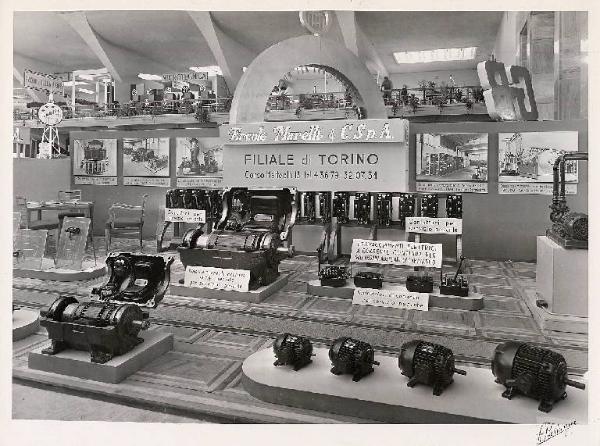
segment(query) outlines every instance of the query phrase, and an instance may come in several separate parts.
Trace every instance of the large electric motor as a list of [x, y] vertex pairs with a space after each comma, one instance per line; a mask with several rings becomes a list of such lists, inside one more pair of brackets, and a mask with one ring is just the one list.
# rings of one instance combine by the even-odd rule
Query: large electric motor
[[585, 213], [571, 212], [566, 201], [566, 163], [569, 161], [574, 162], [580, 160], [588, 160], [588, 153], [578, 152], [575, 153], [566, 153], [558, 157], [553, 166], [553, 198], [550, 207], [551, 211], [550, 218], [552, 222], [552, 227], [546, 231], [546, 235], [551, 239], [565, 248], [572, 248], [587, 249], [588, 245], [588, 217]]
[[538, 347], [525, 343], [510, 341], [497, 346], [492, 360], [492, 373], [496, 378], [496, 382], [505, 386], [506, 390], [501, 395], [510, 400], [517, 392], [540, 401], [538, 410], [545, 412], [550, 412], [556, 402], [566, 398], [567, 394], [565, 390], [567, 385], [580, 389], [585, 389], [585, 385], [568, 379], [566, 362], [563, 356], [551, 350]]
[[276, 357], [275, 366], [284, 365], [291, 365], [295, 371], [297, 371], [312, 362], [313, 350], [312, 344], [308, 338], [285, 333], [277, 337], [273, 345], [273, 350]]
[[91, 361], [97, 363], [105, 363], [115, 356], [125, 354], [144, 340], [138, 336], [140, 331], [148, 327], [148, 314], [143, 308], [154, 308], [163, 297], [169, 285], [171, 258], [166, 261], [161, 257], [121, 253], [111, 255], [106, 259], [110, 277], [106, 284], [91, 291], [100, 301], [79, 302], [74, 297], [62, 296], [55, 300], [48, 309], [41, 311], [40, 325], [47, 329], [51, 345], [43, 350], [44, 354], [54, 355], [66, 349], [73, 349], [91, 352]]
[[279, 275], [278, 266], [282, 258], [290, 253], [289, 249], [283, 246], [296, 219], [295, 193], [287, 189], [263, 190], [251, 190], [244, 188], [232, 188], [224, 193], [222, 216], [215, 229], [210, 234], [203, 234], [201, 229], [189, 231], [184, 237], [182, 246], [178, 248], [184, 268], [190, 265], [232, 269], [250, 270], [249, 290], [255, 289], [273, 282]]
[[452, 350], [440, 345], [419, 340], [412, 340], [402, 345], [401, 352], [398, 358], [398, 366], [402, 370], [402, 374], [409, 378], [407, 385], [412, 388], [417, 384], [424, 384], [433, 387], [433, 394], [439, 396], [453, 381], [453, 377], [454, 373], [466, 375], [466, 371], [455, 368], [454, 357]]
[[374, 350], [371, 345], [365, 342], [347, 337], [340, 337], [334, 341], [329, 351], [329, 357], [332, 363], [331, 373], [336, 375], [347, 374], [352, 374], [355, 382], [368, 375], [374, 371], [373, 365], [379, 365], [379, 362], [374, 360]]

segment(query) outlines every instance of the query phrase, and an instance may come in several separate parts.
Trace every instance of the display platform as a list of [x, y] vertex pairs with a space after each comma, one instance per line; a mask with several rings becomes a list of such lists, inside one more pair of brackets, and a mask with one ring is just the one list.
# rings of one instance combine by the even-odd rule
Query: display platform
[[90, 358], [90, 353], [85, 351], [71, 350], [66, 350], [55, 355], [48, 355], [40, 352], [48, 345], [42, 346], [30, 352], [28, 358], [28, 366], [32, 369], [107, 383], [118, 383], [165, 353], [173, 349], [174, 339], [172, 334], [159, 331], [148, 331], [140, 334], [144, 341], [126, 354], [118, 356], [103, 364], [91, 363]]
[[82, 270], [61, 269], [54, 266], [54, 259], [44, 258], [42, 262], [42, 269], [33, 269], [13, 267], [13, 277], [31, 278], [43, 280], [62, 281], [75, 281], [88, 280], [100, 277], [106, 274], [106, 266], [99, 262], [96, 264], [92, 261], [83, 261]]
[[202, 298], [259, 303], [288, 284], [289, 273], [282, 273], [275, 281], [268, 285], [257, 289], [244, 292], [194, 287], [188, 287], [178, 283], [172, 283], [169, 288], [169, 294], [178, 296]]
[[248, 357], [242, 365], [242, 383], [250, 395], [267, 402], [393, 423], [517, 423], [538, 424], [546, 422], [587, 424], [587, 390], [567, 390], [568, 397], [556, 404], [550, 414], [538, 411], [538, 401], [518, 395], [511, 400], [501, 397], [505, 387], [494, 382], [494, 376], [489, 368], [479, 368], [460, 365], [467, 372], [466, 376], [455, 376], [454, 381], [440, 396], [434, 396], [431, 387], [420, 385], [410, 389], [407, 385], [408, 379], [401, 374], [396, 357], [376, 354], [375, 359], [381, 363], [373, 373], [354, 383], [351, 375], [336, 376], [330, 373], [331, 364], [328, 357], [328, 349], [316, 348], [312, 363], [296, 372], [290, 367], [273, 365], [274, 355], [272, 349], [263, 349]]
[[[434, 293], [429, 293], [429, 303], [430, 307], [470, 310], [479, 310], [483, 308], [483, 295], [478, 293], [470, 292], [469, 296], [465, 297], [447, 295], [443, 295], [435, 291], [439, 289], [435, 286]], [[321, 286], [319, 279], [308, 281], [307, 293], [315, 296], [332, 297], [347, 299], [352, 299], [356, 287], [351, 279], [347, 279], [347, 285], [343, 287], [337, 287]], [[404, 286], [394, 284], [387, 282], [383, 282], [382, 290], [395, 289], [400, 289], [403, 291], [407, 291]]]
[[23, 339], [35, 333], [40, 327], [39, 313], [40, 312], [26, 309], [19, 309], [12, 312], [13, 330], [13, 342]]
[[561, 246], [546, 236], [537, 236], [537, 254], [536, 285], [538, 293], [547, 305], [547, 310], [551, 313], [558, 315], [584, 317], [588, 317], [588, 251], [584, 249], [567, 249]]

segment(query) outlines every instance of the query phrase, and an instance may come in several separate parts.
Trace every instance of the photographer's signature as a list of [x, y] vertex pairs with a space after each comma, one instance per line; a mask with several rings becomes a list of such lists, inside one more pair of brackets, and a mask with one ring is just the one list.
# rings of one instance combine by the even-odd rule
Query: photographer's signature
[[565, 434], [570, 428], [576, 424], [575, 419], [571, 422], [566, 424], [546, 423], [541, 424], [538, 432], [537, 441], [537, 445], [540, 445], [557, 436], [561, 434]]

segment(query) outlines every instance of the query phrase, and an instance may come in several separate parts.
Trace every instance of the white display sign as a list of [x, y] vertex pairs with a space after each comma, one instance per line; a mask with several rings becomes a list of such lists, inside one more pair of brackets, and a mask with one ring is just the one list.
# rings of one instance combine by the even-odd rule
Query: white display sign
[[52, 157], [52, 147], [51, 143], [47, 142], [41, 142], [38, 147], [39, 147], [37, 158], [44, 159], [51, 159]]
[[351, 262], [371, 263], [401, 265], [419, 267], [429, 267], [440, 268], [442, 264], [442, 244], [417, 243], [402, 241], [381, 241], [354, 239], [352, 245]]
[[441, 218], [419, 217], [406, 217], [406, 232], [411, 232], [423, 234], [443, 234], [462, 235], [462, 219], [454, 218]]
[[200, 188], [204, 187], [213, 188], [221, 188], [223, 181], [222, 177], [177, 177], [176, 188]]
[[174, 81], [187, 82], [197, 80], [208, 80], [208, 72], [186, 72], [184, 73], [167, 73], [162, 75], [163, 79], [166, 81], [176, 82]]
[[104, 177], [82, 176], [74, 176], [74, 184], [81, 185], [88, 185], [109, 186], [117, 186], [117, 177]]
[[[498, 183], [498, 194], [530, 194], [553, 195], [553, 184], [547, 183]], [[566, 184], [565, 190], [566, 194], [573, 195], [577, 193], [577, 184]]]
[[171, 179], [168, 177], [123, 177], [123, 185], [128, 186], [142, 186], [165, 187], [171, 187]]
[[431, 182], [417, 181], [416, 186], [417, 192], [436, 193], [488, 193], [488, 184], [485, 182]]
[[38, 91], [44, 91], [55, 94], [63, 94], [63, 81], [56, 76], [45, 73], [37, 72], [27, 69], [24, 70], [23, 85], [24, 87]]
[[188, 266], [185, 272], [184, 285], [188, 287], [206, 288], [232, 291], [245, 292], [249, 290], [250, 270], [228, 269], [224, 269], [212, 267], [194, 266]]
[[411, 310], [428, 311], [429, 293], [408, 292], [404, 287], [397, 287], [392, 289], [383, 289], [355, 288], [353, 296], [353, 304], [358, 305], [364, 305], [388, 307]]
[[206, 211], [204, 210], [193, 209], [173, 208], [165, 208], [165, 221], [171, 222], [182, 223], [206, 223]]

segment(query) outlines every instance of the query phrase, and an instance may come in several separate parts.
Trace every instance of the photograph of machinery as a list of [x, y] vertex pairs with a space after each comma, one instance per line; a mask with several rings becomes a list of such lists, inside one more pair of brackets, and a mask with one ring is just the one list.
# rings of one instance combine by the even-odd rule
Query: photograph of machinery
[[123, 176], [169, 176], [169, 138], [123, 138]]
[[[578, 132], [557, 131], [549, 132], [499, 133], [499, 182], [536, 182], [551, 183], [553, 179], [553, 166], [556, 159], [561, 155], [568, 152], [576, 152], [578, 148]], [[578, 183], [577, 162], [568, 160], [565, 165], [566, 183]]]
[[222, 177], [223, 167], [223, 149], [221, 143], [220, 138], [209, 138], [185, 137], [183, 138], [176, 138], [176, 152], [177, 176], [193, 176]]
[[90, 140], [74, 140], [73, 167], [73, 175], [96, 176], [117, 176], [117, 139], [92, 139]]
[[488, 177], [488, 134], [468, 134], [416, 134], [417, 162], [417, 181], [469, 181], [486, 182]]

